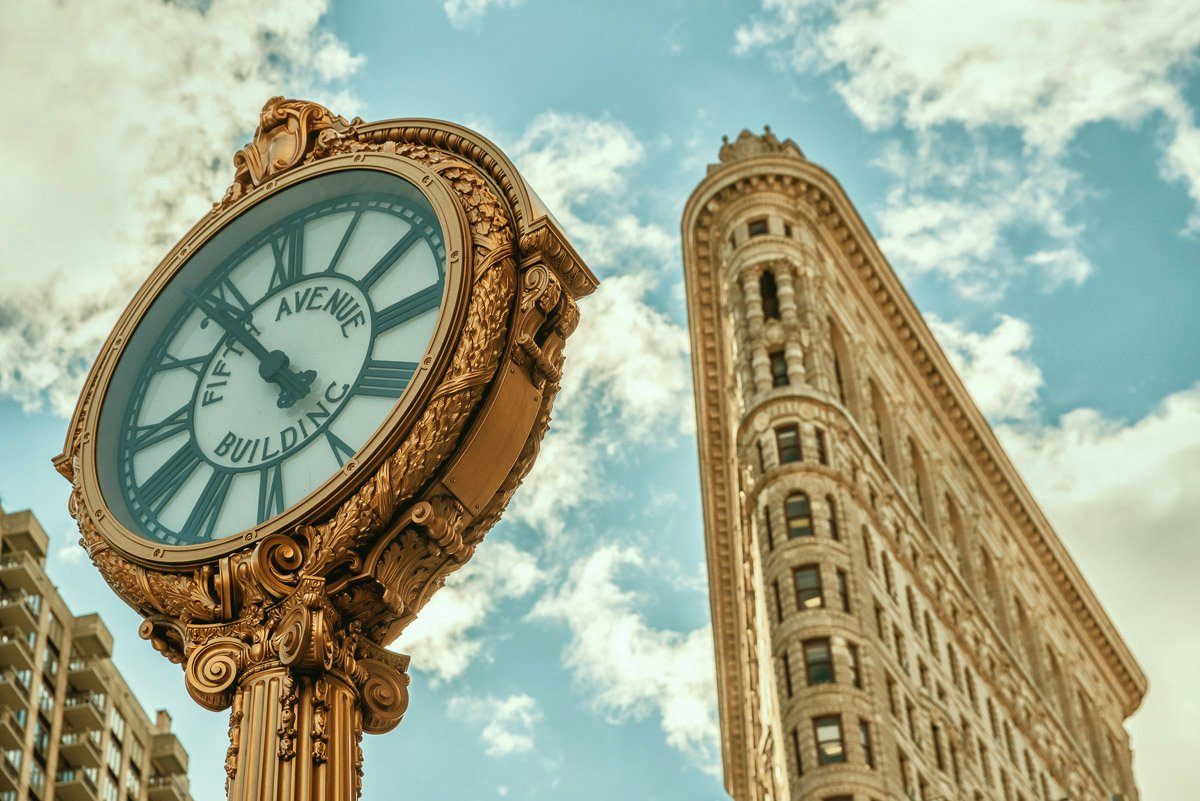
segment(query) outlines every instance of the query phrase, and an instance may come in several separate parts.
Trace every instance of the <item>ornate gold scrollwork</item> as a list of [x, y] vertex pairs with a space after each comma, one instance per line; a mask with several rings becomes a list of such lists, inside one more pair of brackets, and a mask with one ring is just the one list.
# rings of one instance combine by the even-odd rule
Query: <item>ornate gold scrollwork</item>
[[240, 671], [248, 662], [248, 649], [244, 641], [231, 637], [216, 637], [202, 645], [191, 653], [186, 664], [186, 686], [193, 699], [210, 710], [217, 711], [230, 707]]

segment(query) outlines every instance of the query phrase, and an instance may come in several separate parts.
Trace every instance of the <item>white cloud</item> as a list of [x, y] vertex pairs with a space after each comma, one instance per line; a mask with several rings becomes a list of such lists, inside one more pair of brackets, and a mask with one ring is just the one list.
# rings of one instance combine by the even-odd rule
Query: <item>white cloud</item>
[[1010, 426], [999, 429], [1001, 439], [1149, 676], [1150, 690], [1143, 708], [1130, 722], [1139, 784], [1143, 797], [1179, 801], [1194, 797], [1188, 789], [1200, 786], [1200, 764], [1190, 757], [1200, 746], [1200, 698], [1195, 691], [1195, 666], [1200, 659], [1200, 641], [1193, 624], [1200, 601], [1200, 585], [1195, 580], [1195, 566], [1200, 563], [1200, 543], [1196, 522], [1200, 517], [1200, 384], [1169, 396], [1154, 412], [1129, 424], [1111, 420], [1092, 409], [1079, 409], [1066, 414], [1054, 426]]
[[485, 541], [470, 562], [448, 578], [445, 586], [435, 594], [417, 618], [403, 633], [393, 648], [411, 655], [413, 668], [433, 675], [434, 684], [458, 677], [480, 654], [485, 643], [477, 630], [501, 601], [526, 596], [545, 578], [534, 556], [504, 541]]
[[[1080, 177], [1053, 159], [1035, 154], [1007, 155], [978, 136], [963, 143], [924, 133], [916, 137], [916, 145], [889, 144], [877, 162], [895, 181], [879, 214], [881, 228], [880, 247], [904, 274], [936, 273], [948, 279], [961, 295], [982, 299], [995, 298], [1018, 276], [1034, 274], [1044, 289], [1080, 284], [1092, 273], [1092, 265], [1082, 250], [1083, 227], [1069, 221], [1069, 215], [1083, 196]], [[1013, 244], [1018, 235], [1036, 235], [1039, 245], [1022, 249]]]
[[531, 614], [533, 618], [567, 623], [572, 639], [563, 655], [564, 662], [593, 696], [595, 705], [616, 721], [656, 714], [669, 745], [688, 756], [705, 770], [715, 769], [717, 741], [716, 697], [711, 630], [706, 626], [684, 633], [653, 628], [639, 611], [639, 597], [620, 586], [618, 572], [629, 569], [646, 571], [644, 559], [635, 548], [606, 545], [572, 566], [567, 579], [558, 590], [540, 599]]
[[[1197, 207], [1191, 227], [1200, 225], [1200, 140], [1183, 90], [1200, 44], [1197, 0], [1146, 0], [1133, 14], [1124, 0], [1024, 0], [972, 5], [969, 11], [953, 0], [763, 0], [761, 12], [735, 33], [737, 52], [765, 51], [780, 65], [805, 72], [830, 71], [847, 106], [868, 127], [879, 130], [906, 129], [917, 144], [896, 145], [898, 186], [882, 215], [885, 252], [910, 269], [941, 272], [968, 295], [998, 290], [1014, 272], [1027, 271], [1048, 277], [1050, 285], [1081, 282], [1092, 268], [1078, 246], [1078, 232], [1067, 223], [1079, 179], [1062, 166], [1062, 153], [1084, 126], [1105, 120], [1131, 125], [1150, 119], [1164, 131], [1163, 175], [1186, 183]], [[1014, 255], [999, 243], [1023, 225], [1050, 239], [1047, 245]], [[992, 136], [978, 160], [955, 150], [956, 143]], [[942, 180], [955, 170], [962, 179], [957, 185]], [[1000, 144], [995, 135], [1006, 134], [1013, 140]]]
[[[455, 697], [449, 701], [449, 715], [477, 724], [483, 724], [481, 739], [485, 744], [487, 756], [502, 756], [530, 751], [534, 745], [533, 729], [542, 716], [534, 699], [527, 694], [521, 693], [502, 698], [491, 696], [481, 698]], [[507, 791], [501, 787], [497, 792], [504, 796]]]
[[452, 25], [457, 28], [464, 28], [478, 23], [486, 14], [490, 8], [502, 9], [515, 7], [521, 4], [524, 0], [444, 0], [443, 8]]
[[[85, 372], [121, 308], [170, 244], [219, 198], [232, 178], [231, 155], [254, 125], [264, 100], [286, 88], [330, 101], [326, 89], [352, 74], [360, 62], [321, 25], [325, 0], [214, 0], [211, 4], [147, 3], [134, 0], [71, 0], [55, 3], [20, 3], [6, 6], [0, 33], [0, 88], [21, 145], [0, 150], [0, 172], [8, 188], [0, 204], [0, 391], [31, 408], [47, 403], [59, 413], [69, 414]], [[332, 97], [339, 110], [349, 112], [346, 98]]]
[[603, 498], [606, 489], [596, 474], [604, 456], [626, 445], [669, 440], [676, 434], [690, 434], [694, 425], [686, 329], [653, 307], [647, 296], [653, 281], [645, 272], [607, 277], [593, 297], [584, 300], [579, 327], [567, 344], [563, 386], [557, 401], [555, 418], [533, 468], [509, 507], [508, 518], [528, 524], [551, 538], [563, 533], [569, 512]]
[[563, 404], [569, 407], [583, 403], [593, 403], [602, 414], [610, 416], [616, 431], [626, 438], [639, 441], [675, 432], [690, 433], [694, 426], [687, 330], [651, 305], [648, 296], [653, 281], [645, 272], [608, 277], [594, 296], [585, 301], [579, 327], [567, 346], [565, 370], [571, 374], [563, 389]]
[[1031, 328], [1026, 321], [1002, 314], [994, 330], [986, 333], [970, 332], [960, 322], [947, 322], [931, 314], [926, 316], [928, 324], [983, 413], [992, 420], [1020, 420], [1030, 417], [1043, 381], [1041, 370], [1027, 356], [1033, 340]]
[[645, 159], [645, 149], [632, 131], [618, 121], [547, 111], [537, 116], [511, 149], [512, 160], [563, 225], [587, 262], [595, 269], [621, 265], [627, 272], [632, 262], [649, 262], [656, 266], [672, 262], [677, 238], [658, 225], [642, 223], [629, 209], [632, 196], [628, 189], [628, 170]]

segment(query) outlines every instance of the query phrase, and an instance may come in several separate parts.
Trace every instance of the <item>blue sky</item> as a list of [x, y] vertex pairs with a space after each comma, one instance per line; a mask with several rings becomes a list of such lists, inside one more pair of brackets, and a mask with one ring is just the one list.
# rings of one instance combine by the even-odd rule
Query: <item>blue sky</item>
[[179, 672], [136, 637], [137, 619], [106, 589], [79, 549], [66, 508], [67, 485], [50, 469], [85, 368], [132, 291], [167, 248], [228, 186], [232, 152], [245, 141], [264, 99], [279, 92], [321, 100], [348, 117], [444, 117], [482, 130], [513, 156], [604, 280], [568, 353], [567, 384], [538, 467], [488, 541], [397, 644], [413, 654], [412, 707], [396, 733], [367, 739], [365, 799], [393, 798], [396, 788], [443, 798], [720, 798], [711, 657], [678, 237], [681, 207], [725, 136], [768, 123], [839, 178], [1150, 676], [1151, 695], [1131, 724], [1143, 797], [1178, 800], [1200, 783], [1200, 703], [1196, 691], [1200, 495], [1200, 281], [1199, 3], [1148, 0], [1136, 15], [1118, 0], [1014, 0], [998, 5], [925, 0], [600, 3], [503, 0], [158, 3], [78, 1], [6, 6], [0, 35], [0, 87], [16, 131], [0, 158], [0, 393], [0, 496], [6, 509], [33, 508], [52, 536], [50, 570], [75, 611], [100, 610], [116, 637], [116, 659], [146, 707], [169, 706], [191, 755], [196, 799], [220, 798], [226, 721], [188, 702]]

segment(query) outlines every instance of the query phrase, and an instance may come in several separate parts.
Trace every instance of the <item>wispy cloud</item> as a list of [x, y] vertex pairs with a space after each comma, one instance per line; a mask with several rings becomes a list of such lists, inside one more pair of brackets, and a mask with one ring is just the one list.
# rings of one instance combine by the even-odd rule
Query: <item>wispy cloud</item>
[[524, 0], [443, 0], [443, 8], [452, 25], [457, 28], [465, 28], [478, 24], [491, 8], [499, 9], [512, 8], [521, 4]]
[[6, 8], [0, 32], [0, 89], [10, 116], [26, 129], [19, 146], [0, 150], [0, 172], [8, 189], [0, 199], [0, 354], [0, 392], [32, 408], [47, 405], [61, 414], [69, 414], [85, 372], [124, 304], [168, 247], [218, 199], [233, 176], [230, 155], [254, 124], [263, 101], [285, 89], [334, 102], [340, 110], [350, 111], [350, 99], [333, 94], [361, 61], [322, 26], [325, 0], [216, 0], [208, 4], [140, 2], [136, 0], [68, 0], [64, 2], [17, 4]]
[[926, 316], [927, 322], [983, 413], [994, 422], [1006, 420], [1023, 420], [1032, 416], [1043, 380], [1042, 372], [1027, 354], [1033, 342], [1031, 326], [1023, 320], [1002, 314], [993, 331], [982, 333], [969, 330], [962, 323], [945, 321], [932, 314]]
[[639, 611], [639, 597], [621, 586], [622, 571], [645, 571], [647, 562], [635, 548], [608, 545], [573, 565], [564, 584], [538, 601], [531, 614], [531, 618], [566, 623], [572, 638], [563, 655], [564, 663], [593, 697], [595, 706], [616, 721], [656, 714], [669, 745], [688, 756], [700, 769], [717, 771], [716, 689], [713, 669], [711, 632], [708, 626], [685, 632], [654, 628]]
[[521, 693], [502, 697], [490, 696], [479, 698], [459, 696], [452, 698], [449, 703], [450, 716], [483, 726], [480, 736], [485, 745], [485, 752], [490, 756], [498, 757], [531, 751], [534, 746], [534, 726], [543, 717], [534, 699], [527, 694]]
[[431, 674], [435, 684], [458, 677], [476, 660], [482, 656], [485, 643], [479, 629], [502, 601], [527, 596], [545, 577], [533, 555], [505, 541], [484, 541], [473, 560], [448, 578], [445, 586], [436, 593], [414, 622], [404, 632], [393, 648], [411, 655], [413, 669]]
[[[1184, 95], [1185, 80], [1194, 71], [1200, 39], [1196, 2], [1148, 0], [1134, 14], [1122, 0], [1029, 0], [964, 6], [951, 0], [861, 0], [844, 4], [826, 0], [763, 0], [761, 11], [735, 33], [735, 47], [740, 53], [764, 52], [785, 69], [829, 72], [845, 104], [868, 128], [898, 134], [891, 157], [897, 184], [881, 216], [886, 250], [906, 269], [941, 272], [967, 295], [1002, 289], [1015, 268], [1048, 276], [1051, 284], [1083, 281], [1092, 267], [1078, 245], [1078, 227], [1069, 222], [1080, 180], [1063, 166], [1064, 152], [1084, 126], [1107, 120], [1129, 125], [1149, 120], [1163, 129], [1162, 174], [1185, 183], [1200, 210], [1200, 134]], [[1046, 240], [1009, 254], [997, 244], [1025, 225]], [[964, 140], [975, 153], [963, 151]]]

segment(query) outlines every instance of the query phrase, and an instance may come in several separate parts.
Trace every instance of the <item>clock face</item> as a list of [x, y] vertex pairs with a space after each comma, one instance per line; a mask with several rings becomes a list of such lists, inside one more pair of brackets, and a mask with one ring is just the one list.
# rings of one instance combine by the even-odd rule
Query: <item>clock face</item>
[[443, 233], [433, 208], [417, 188], [398, 176], [367, 170], [349, 170], [316, 177], [283, 191], [254, 206], [192, 255], [146, 312], [122, 354], [101, 411], [98, 455], [107, 503], [128, 530], [159, 545], [189, 545], [224, 538], [272, 519], [310, 494], [353, 459], [391, 413], [421, 363], [438, 320], [446, 283]]

